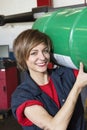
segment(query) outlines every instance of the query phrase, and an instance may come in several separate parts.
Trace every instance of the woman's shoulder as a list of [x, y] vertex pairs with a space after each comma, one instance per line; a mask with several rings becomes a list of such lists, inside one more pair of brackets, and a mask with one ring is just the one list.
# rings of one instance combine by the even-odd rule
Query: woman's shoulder
[[70, 67], [63, 66], [59, 65], [61, 66], [56, 66], [55, 69], [54, 67], [52, 71], [53, 75], [56, 74], [54, 75], [59, 75], [72, 76], [76, 77], [78, 74], [78, 70], [70, 68]]
[[73, 72], [73, 69], [65, 66], [60, 66], [62, 65], [58, 66], [54, 66], [53, 70], [55, 71], [62, 72], [67, 72], [68, 71]]

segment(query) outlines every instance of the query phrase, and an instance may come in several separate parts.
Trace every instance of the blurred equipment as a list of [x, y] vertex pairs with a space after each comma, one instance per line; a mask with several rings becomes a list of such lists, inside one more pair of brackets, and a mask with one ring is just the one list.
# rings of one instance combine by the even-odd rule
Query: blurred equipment
[[9, 51], [8, 47], [9, 49], [8, 45], [0, 45], [0, 119], [7, 115], [9, 111], [11, 106], [10, 107], [11, 103], [11, 96], [16, 87], [17, 87], [18, 83], [18, 73], [16, 65], [16, 62], [12, 60], [9, 59]]

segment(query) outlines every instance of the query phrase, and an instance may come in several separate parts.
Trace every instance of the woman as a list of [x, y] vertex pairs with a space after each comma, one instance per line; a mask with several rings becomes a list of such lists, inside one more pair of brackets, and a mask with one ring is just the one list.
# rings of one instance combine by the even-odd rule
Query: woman
[[[66, 67], [60, 66], [54, 67], [55, 65], [54, 60], [52, 54], [52, 44], [50, 39], [47, 35], [36, 30], [28, 29], [30, 30], [26, 30], [20, 34], [19, 35], [15, 40], [14, 43], [13, 48], [15, 56], [18, 66], [22, 71], [26, 71], [26, 76], [24, 82], [19, 85], [16, 89], [12, 96], [12, 99], [11, 106], [13, 114], [22, 126], [24, 130], [42, 130], [40, 129], [47, 130], [85, 130], [84, 116], [84, 112], [82, 104], [80, 95], [81, 91], [87, 83], [87, 75], [83, 70], [83, 65], [81, 62], [79, 71], [77, 76], [77, 72], [77, 71]], [[51, 69], [50, 65], [50, 62], [53, 62], [54, 65]]]

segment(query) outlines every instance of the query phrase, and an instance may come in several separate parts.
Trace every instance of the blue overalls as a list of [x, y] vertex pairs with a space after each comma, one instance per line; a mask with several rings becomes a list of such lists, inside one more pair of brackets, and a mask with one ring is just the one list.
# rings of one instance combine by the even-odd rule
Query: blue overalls
[[[16, 117], [16, 115], [15, 113], [18, 106], [28, 100], [38, 100], [44, 104], [44, 108], [51, 114], [49, 115], [55, 116], [59, 109], [55, 102], [46, 94], [42, 91], [41, 90], [37, 85], [31, 78], [27, 72], [26, 74], [25, 81], [20, 85], [19, 85], [15, 91], [12, 96], [11, 108], [12, 108], [13, 115]], [[49, 73], [53, 82], [59, 97], [59, 99], [61, 106], [63, 105], [66, 100], [67, 97], [74, 83], [76, 78], [75, 77], [72, 69], [64, 67], [60, 67], [55, 69], [54, 68], [51, 72], [50, 70]], [[74, 112], [71, 120], [67, 129], [68, 130], [85, 130], [84, 115], [84, 111], [81, 99], [81, 98], [80, 94], [74, 111]], [[22, 126], [23, 128], [23, 130], [42, 130], [35, 125], [31, 125], [33, 126]], [[60, 125], [62, 125], [61, 123]]]

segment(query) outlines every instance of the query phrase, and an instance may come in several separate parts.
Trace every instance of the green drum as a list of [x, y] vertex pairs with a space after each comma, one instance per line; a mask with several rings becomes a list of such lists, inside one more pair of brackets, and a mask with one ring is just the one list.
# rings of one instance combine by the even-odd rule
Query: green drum
[[34, 23], [32, 27], [33, 29], [37, 29], [41, 31], [42, 32], [46, 33], [51, 39], [53, 43], [54, 47], [54, 55], [57, 60], [59, 64], [67, 66], [72, 68], [76, 68], [78, 69], [80, 61], [82, 61], [83, 62], [85, 67], [85, 71], [87, 71], [87, 7], [79, 7], [77, 8], [63, 8], [59, 9], [56, 11], [47, 13], [41, 17], [37, 19]]

